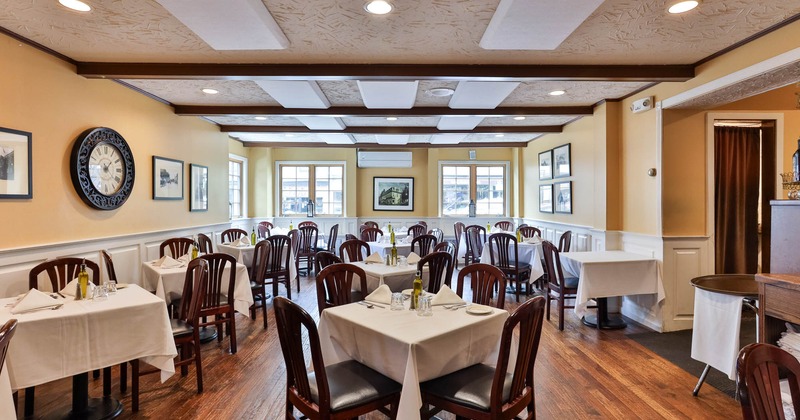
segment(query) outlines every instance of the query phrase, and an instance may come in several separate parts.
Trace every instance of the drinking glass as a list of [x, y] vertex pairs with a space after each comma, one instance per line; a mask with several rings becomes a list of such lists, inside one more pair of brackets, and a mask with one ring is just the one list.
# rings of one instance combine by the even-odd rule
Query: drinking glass
[[417, 316], [432, 316], [432, 307], [431, 303], [432, 297], [431, 295], [423, 295], [419, 297], [419, 302], [417, 310]]
[[112, 295], [116, 294], [117, 290], [117, 285], [116, 281], [112, 280], [109, 280], [105, 285], [107, 289], [108, 293], [108, 295]]
[[402, 293], [398, 292], [394, 292], [396, 293], [392, 293], [391, 300], [391, 310], [403, 310], [404, 308], [404, 301]]
[[108, 299], [108, 290], [106, 285], [104, 284], [104, 285], [95, 287], [92, 294], [92, 300], [95, 301], [103, 301]]
[[408, 266], [407, 257], [403, 256], [398, 256], [398, 266], [403, 267], [404, 267]]

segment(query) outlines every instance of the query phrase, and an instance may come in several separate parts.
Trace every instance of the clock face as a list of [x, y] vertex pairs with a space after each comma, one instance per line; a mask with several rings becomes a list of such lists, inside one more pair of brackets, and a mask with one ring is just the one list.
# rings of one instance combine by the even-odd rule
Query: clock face
[[110, 196], [116, 193], [122, 185], [125, 174], [125, 164], [119, 150], [114, 146], [108, 143], [101, 143], [96, 145], [90, 154], [88, 166], [91, 182], [98, 192], [104, 195]]

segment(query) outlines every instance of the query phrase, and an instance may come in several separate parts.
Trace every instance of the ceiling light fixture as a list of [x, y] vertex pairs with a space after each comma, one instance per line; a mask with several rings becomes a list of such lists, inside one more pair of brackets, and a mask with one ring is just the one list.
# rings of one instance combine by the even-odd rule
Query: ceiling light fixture
[[371, 14], [382, 15], [390, 13], [394, 7], [390, 3], [384, 0], [373, 0], [364, 5], [364, 9]]
[[673, 4], [668, 8], [668, 12], [672, 14], [678, 14], [686, 12], [691, 10], [695, 8], [699, 5], [699, 0], [683, 0], [685, 1], [680, 1]]
[[76, 11], [83, 12], [87, 12], [91, 10], [91, 7], [87, 4], [79, 0], [59, 0], [59, 3], [63, 6]]
[[386, 117], [386, 120], [389, 121], [395, 121], [399, 118], [395, 117]]
[[262, 121], [267, 119], [266, 117], [262, 116], [257, 116], [253, 118], [256, 120]]
[[432, 96], [438, 97], [442, 97], [451, 96], [454, 94], [455, 90], [451, 88], [445, 87], [435, 87], [437, 88], [432, 88], [427, 91], [428, 94]]
[[220, 93], [217, 91], [219, 90], [208, 88], [203, 88], [201, 91], [206, 94], [212, 95]]
[[553, 96], [557, 96], [564, 95], [566, 92], [563, 90], [557, 90], [549, 92], [549, 95]]
[[515, 120], [519, 120], [517, 121], [524, 120], [527, 118], [525, 116], [516, 116], [512, 118]]
[[500, 137], [504, 137], [504, 134], [495, 134], [495, 137], [500, 138]]

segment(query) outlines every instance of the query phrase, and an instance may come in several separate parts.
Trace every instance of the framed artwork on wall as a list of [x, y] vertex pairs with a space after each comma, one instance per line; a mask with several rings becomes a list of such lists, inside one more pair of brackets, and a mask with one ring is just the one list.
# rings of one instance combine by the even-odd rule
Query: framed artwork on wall
[[206, 166], [194, 164], [190, 164], [190, 211], [208, 211], [208, 167]]
[[157, 156], [153, 156], [153, 200], [182, 200], [184, 197], [184, 182], [183, 178], [184, 162], [182, 161]]
[[545, 184], [543, 185], [539, 185], [539, 211], [546, 213], [553, 213], [553, 203], [552, 199], [553, 195], [553, 184]]
[[552, 156], [552, 150], [549, 150], [539, 153], [538, 157], [539, 165], [539, 180], [545, 180], [552, 179], [553, 175]]
[[572, 213], [571, 186], [571, 181], [553, 183], [554, 189], [555, 213]]
[[373, 187], [374, 191], [373, 202], [373, 210], [404, 211], [413, 211], [414, 187], [414, 177], [393, 178], [385, 177], [373, 177]]
[[571, 166], [570, 145], [569, 143], [553, 149], [553, 178], [567, 177], [571, 176]]
[[32, 199], [32, 133], [0, 127], [0, 199]]

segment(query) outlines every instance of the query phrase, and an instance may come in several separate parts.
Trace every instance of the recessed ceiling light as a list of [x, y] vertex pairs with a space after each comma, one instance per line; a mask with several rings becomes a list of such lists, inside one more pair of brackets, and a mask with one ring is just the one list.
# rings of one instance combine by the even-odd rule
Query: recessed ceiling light
[[389, 121], [395, 121], [399, 118], [395, 117], [386, 117], [386, 120]]
[[516, 116], [512, 118], [515, 120], [524, 120], [527, 118], [524, 116]]
[[77, 11], [83, 12], [87, 12], [91, 10], [91, 7], [87, 4], [79, 0], [59, 0], [60, 4], [70, 9]]
[[495, 137], [500, 138], [500, 137], [504, 137], [504, 134], [495, 134]]
[[219, 93], [218, 90], [213, 89], [209, 88], [203, 88], [202, 91], [203, 93], [211, 95], [217, 94]]
[[266, 117], [262, 116], [258, 116], [254, 117], [255, 120], [259, 120], [262, 121], [267, 119]]
[[553, 96], [557, 96], [564, 95], [566, 92], [563, 90], [556, 90], [550, 92], [549, 95]]
[[427, 91], [428, 94], [432, 96], [441, 97], [451, 96], [454, 94], [455, 90], [451, 88], [443, 87], [438, 87], [436, 88], [432, 88]]
[[364, 8], [368, 13], [380, 15], [387, 14], [392, 11], [393, 7], [390, 3], [384, 0], [374, 0], [367, 3]]
[[695, 8], [699, 5], [699, 0], [686, 0], [684, 1], [680, 1], [675, 3], [669, 7], [668, 11], [673, 14], [677, 14], [686, 12]]
[[294, 137], [294, 134], [290, 133], [287, 133], [286, 132], [285, 137]]

